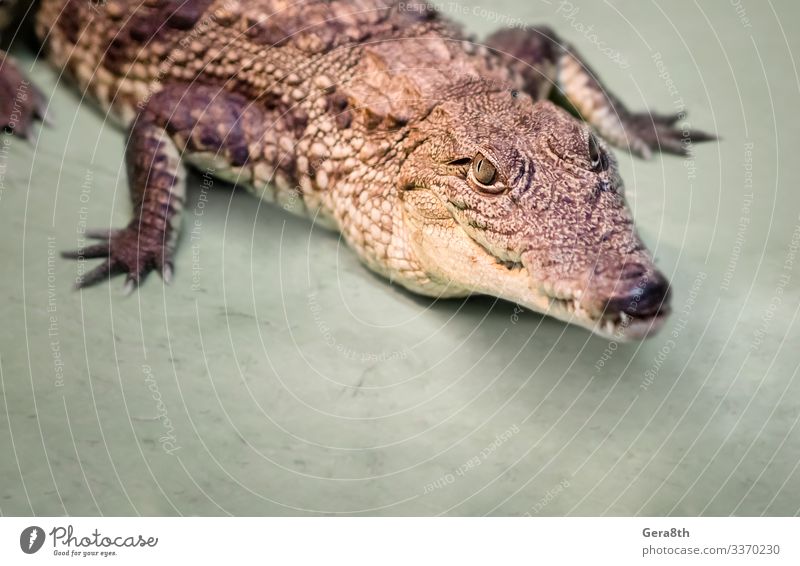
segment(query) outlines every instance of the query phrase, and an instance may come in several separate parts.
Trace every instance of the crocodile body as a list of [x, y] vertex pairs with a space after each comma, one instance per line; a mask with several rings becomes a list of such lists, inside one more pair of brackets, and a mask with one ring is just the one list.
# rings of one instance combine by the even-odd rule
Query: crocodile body
[[[42, 0], [34, 23], [50, 60], [131, 133], [126, 154], [135, 217], [126, 228], [98, 233], [105, 241], [66, 255], [106, 260], [82, 281], [86, 286], [121, 271], [134, 286], [152, 269], [170, 279], [185, 191], [186, 165], [247, 188], [258, 196], [339, 232], [369, 268], [414, 292], [439, 297], [459, 297], [480, 293], [498, 296], [621, 339], [643, 337], [659, 326], [667, 311], [668, 285], [637, 236], [608, 143], [647, 158], [655, 150], [684, 153], [691, 142], [708, 138], [696, 131], [682, 137], [673, 117], [631, 113], [609, 94], [575, 53], [546, 28], [507, 28], [480, 43], [425, 4], [379, 0], [148, 0], [143, 2], [68, 0]], [[546, 100], [556, 92], [566, 101], [573, 115]]]

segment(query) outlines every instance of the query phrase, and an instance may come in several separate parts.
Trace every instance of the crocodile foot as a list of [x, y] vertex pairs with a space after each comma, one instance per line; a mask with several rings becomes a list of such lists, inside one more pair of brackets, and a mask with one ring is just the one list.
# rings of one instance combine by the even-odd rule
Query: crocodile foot
[[167, 284], [171, 281], [173, 271], [172, 254], [172, 247], [168, 245], [163, 232], [140, 230], [139, 222], [135, 220], [125, 228], [118, 230], [91, 231], [86, 234], [91, 238], [101, 240], [101, 242], [82, 249], [62, 253], [62, 257], [72, 259], [106, 258], [103, 263], [81, 276], [76, 284], [77, 289], [88, 287], [119, 273], [126, 274], [125, 292], [132, 292], [151, 271], [156, 270]]
[[632, 152], [638, 156], [646, 158], [650, 157], [652, 152], [659, 151], [684, 156], [689, 156], [693, 143], [698, 143], [717, 140], [716, 136], [699, 131], [681, 127], [678, 122], [685, 118], [684, 114], [665, 115], [648, 112], [625, 114], [622, 119], [627, 142]]
[[9, 133], [30, 139], [33, 135], [32, 126], [36, 120], [46, 120], [45, 114], [46, 102], [45, 98], [42, 94], [25, 76], [5, 53], [0, 50], [0, 127]]

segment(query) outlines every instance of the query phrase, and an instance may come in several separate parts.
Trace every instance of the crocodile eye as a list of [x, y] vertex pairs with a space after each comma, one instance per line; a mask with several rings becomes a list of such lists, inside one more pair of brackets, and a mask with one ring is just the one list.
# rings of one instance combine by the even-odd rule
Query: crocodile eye
[[609, 165], [607, 154], [600, 146], [598, 141], [594, 135], [590, 133], [589, 138], [589, 154], [592, 172], [593, 171], [597, 173], [607, 170]]
[[497, 171], [495, 166], [479, 152], [474, 158], [472, 162], [472, 171], [476, 181], [485, 186], [489, 186], [493, 184], [497, 176]]

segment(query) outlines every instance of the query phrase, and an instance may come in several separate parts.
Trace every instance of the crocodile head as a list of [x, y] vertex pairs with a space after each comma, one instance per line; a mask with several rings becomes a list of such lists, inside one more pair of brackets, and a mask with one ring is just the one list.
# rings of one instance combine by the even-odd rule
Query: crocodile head
[[441, 295], [487, 294], [512, 301], [524, 307], [579, 325], [619, 341], [642, 339], [660, 328], [669, 310], [669, 286], [636, 232], [615, 160], [603, 141], [594, 136], [588, 126], [548, 101], [534, 102], [521, 92], [509, 91], [450, 100], [436, 107], [415, 129], [416, 147], [403, 165], [400, 182], [405, 222], [411, 246], [429, 280], [441, 287]]

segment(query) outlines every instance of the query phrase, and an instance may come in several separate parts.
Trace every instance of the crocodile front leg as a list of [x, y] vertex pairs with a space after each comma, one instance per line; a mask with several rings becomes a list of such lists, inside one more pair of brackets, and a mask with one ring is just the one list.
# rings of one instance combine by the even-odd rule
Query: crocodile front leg
[[32, 134], [31, 127], [35, 121], [44, 119], [46, 105], [44, 96], [25, 76], [6, 52], [0, 49], [0, 128], [18, 136], [30, 138]]
[[[44, 96], [27, 78], [14, 61], [4, 50], [0, 49], [0, 130], [22, 137], [31, 138], [33, 134], [31, 127], [36, 120], [44, 120], [46, 103]], [[0, 32], [6, 40], [1, 43], [7, 48], [7, 39], [5, 35], [17, 37], [18, 33], [14, 28], [19, 24], [23, 16], [31, 12], [31, 1], [21, 2], [17, 0], [0, 0]]]
[[[81, 278], [78, 287], [86, 287], [120, 272], [127, 275], [126, 287], [130, 289], [138, 285], [150, 271], [157, 270], [168, 283], [173, 272], [173, 254], [178, 236], [180, 216], [185, 197], [185, 168], [182, 162], [201, 156], [224, 165], [228, 171], [243, 167], [249, 159], [248, 146], [259, 144], [260, 133], [248, 130], [250, 124], [263, 125], [262, 112], [245, 98], [215, 87], [200, 85], [168, 85], [150, 99], [133, 124], [126, 151], [128, 177], [134, 209], [133, 220], [122, 230], [95, 231], [91, 235], [106, 241], [87, 248], [61, 254], [67, 258], [106, 258], [104, 262]], [[221, 171], [209, 171], [216, 175]]]
[[632, 112], [601, 84], [597, 76], [573, 48], [561, 41], [551, 29], [544, 27], [534, 28], [510, 28], [500, 30], [487, 39], [487, 44], [508, 60], [510, 64], [524, 79], [528, 93], [535, 98], [545, 97], [549, 86], [555, 85], [565, 102], [565, 106], [594, 127], [602, 137], [615, 146], [626, 149], [635, 155], [647, 159], [656, 151], [687, 156], [692, 143], [716, 140], [715, 136], [694, 130], [685, 131], [676, 125], [682, 115], [666, 115], [650, 112]]
[[145, 112], [132, 128], [126, 153], [130, 189], [134, 207], [134, 217], [126, 227], [118, 230], [98, 230], [90, 232], [88, 236], [105, 241], [85, 248], [62, 253], [62, 257], [74, 259], [106, 258], [104, 262], [80, 278], [77, 287], [88, 287], [114, 274], [123, 273], [127, 275], [126, 288], [130, 290], [141, 282], [148, 272], [154, 269], [161, 273], [166, 283], [170, 281], [172, 270], [172, 256], [177, 235], [181, 210], [185, 196], [185, 171], [178, 149], [167, 131], [151, 112]]

